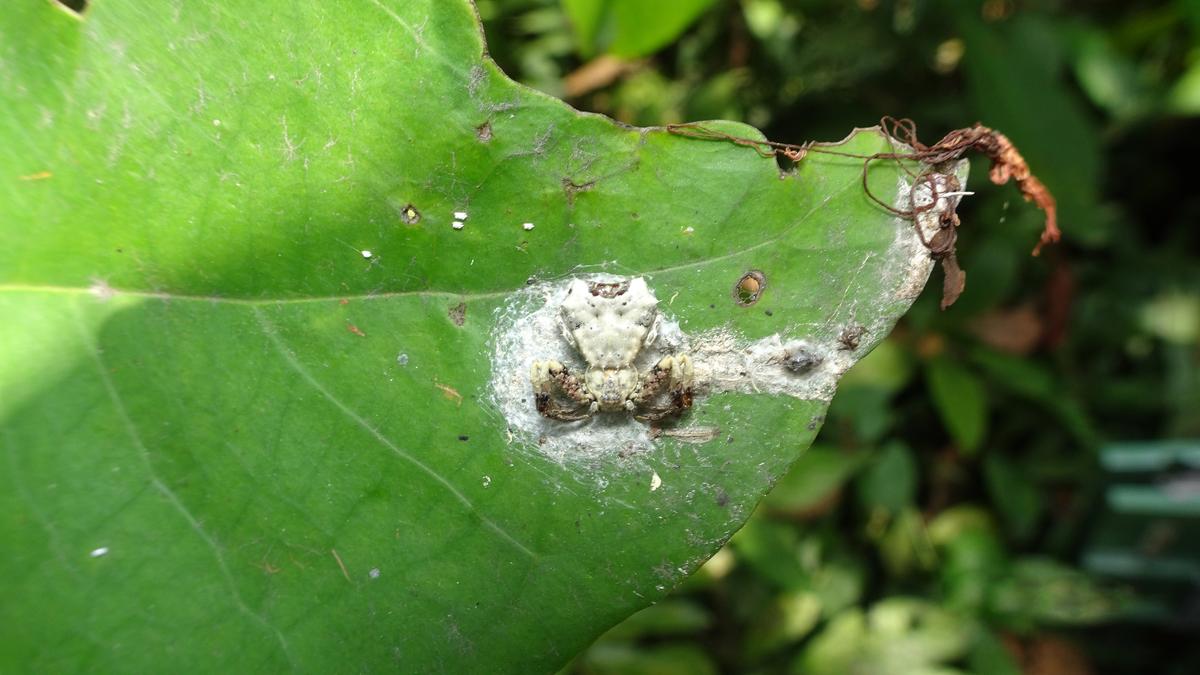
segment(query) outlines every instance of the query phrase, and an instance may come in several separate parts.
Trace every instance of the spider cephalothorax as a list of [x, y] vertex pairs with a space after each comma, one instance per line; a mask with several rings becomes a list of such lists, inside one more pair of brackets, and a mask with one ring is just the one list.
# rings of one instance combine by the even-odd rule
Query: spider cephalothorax
[[693, 371], [691, 359], [686, 355], [665, 356], [642, 376], [633, 364], [641, 349], [655, 342], [660, 319], [657, 309], [657, 300], [642, 277], [626, 281], [589, 283], [577, 279], [572, 282], [562, 303], [559, 318], [565, 339], [579, 351], [587, 365], [586, 372], [580, 378], [559, 361], [534, 361], [531, 374], [537, 408], [544, 416], [561, 420], [580, 420], [599, 412], [630, 411], [640, 420], [651, 421], [662, 419], [690, 407], [692, 401]]

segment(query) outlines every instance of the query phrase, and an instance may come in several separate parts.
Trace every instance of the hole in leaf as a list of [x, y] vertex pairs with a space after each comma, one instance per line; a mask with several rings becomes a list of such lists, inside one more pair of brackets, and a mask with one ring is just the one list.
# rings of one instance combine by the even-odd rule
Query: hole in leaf
[[776, 162], [782, 178], [790, 175], [794, 173], [796, 166], [796, 162], [794, 161], [783, 152], [775, 152], [774, 155]]
[[413, 225], [419, 223], [422, 215], [419, 212], [412, 204], [408, 204], [402, 209], [400, 214], [402, 221], [406, 224]]
[[54, 0], [57, 4], [78, 15], [82, 15], [88, 7], [88, 0]]
[[736, 303], [744, 307], [753, 305], [758, 301], [766, 287], [766, 279], [762, 272], [755, 270], [751, 270], [744, 274], [735, 285], [733, 291], [733, 296]]

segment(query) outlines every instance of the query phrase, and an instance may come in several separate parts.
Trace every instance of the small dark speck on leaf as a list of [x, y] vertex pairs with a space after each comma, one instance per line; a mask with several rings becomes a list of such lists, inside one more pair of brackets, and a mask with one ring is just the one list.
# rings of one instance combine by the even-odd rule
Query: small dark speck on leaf
[[818, 355], [803, 347], [791, 348], [785, 353], [783, 363], [786, 368], [793, 373], [798, 374], [805, 374], [821, 363], [823, 359]]
[[715, 500], [717, 505], [723, 508], [727, 506], [729, 502], [729, 496], [724, 490], [720, 490], [717, 494]]
[[463, 441], [464, 442], [469, 441], [469, 436], [467, 435], [460, 435], [457, 437], [459, 441]]
[[715, 304], [710, 304], [709, 307], [711, 309], [715, 309]]
[[773, 316], [773, 311], [768, 309], [764, 311], [765, 315], [769, 317], [772, 316]]
[[866, 331], [865, 326], [854, 324], [845, 327], [837, 339], [840, 344], [840, 349], [847, 351], [851, 351], [857, 348]]
[[537, 281], [536, 277], [532, 276], [531, 276], [526, 279], [526, 285], [532, 285], [536, 283]]
[[402, 222], [409, 225], [414, 225], [420, 222], [421, 218], [421, 214], [419, 212], [411, 203], [402, 208], [400, 214]]
[[465, 317], [467, 308], [465, 302], [461, 302], [455, 306], [450, 308], [448, 312], [448, 316], [455, 325], [461, 327], [465, 322]]

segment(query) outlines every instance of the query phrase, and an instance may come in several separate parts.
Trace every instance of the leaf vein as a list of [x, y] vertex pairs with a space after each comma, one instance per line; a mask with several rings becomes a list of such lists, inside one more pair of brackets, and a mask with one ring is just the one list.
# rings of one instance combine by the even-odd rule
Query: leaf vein
[[423, 472], [439, 484], [489, 529], [531, 559], [537, 559], [538, 555], [518, 540], [505, 529], [485, 516], [471, 500], [451, 482], [435, 469], [404, 450], [390, 440], [366, 420], [330, 392], [300, 363], [287, 347], [275, 328], [263, 314], [259, 308], [253, 307], [253, 312], [263, 332], [291, 368], [330, 403], [396, 455]]
[[113, 381], [103, 360], [100, 349], [90, 334], [77, 306], [75, 314], [77, 326], [92, 358], [111, 403], [140, 458], [154, 487], [188, 523], [191, 528], [212, 551], [225, 582], [239, 611], [273, 633], [294, 672], [297, 668], [285, 636], [264, 617], [253, 610], [246, 604], [239, 591], [219, 543], [210, 535], [173, 490], [159, 477], [150, 460], [150, 454]]

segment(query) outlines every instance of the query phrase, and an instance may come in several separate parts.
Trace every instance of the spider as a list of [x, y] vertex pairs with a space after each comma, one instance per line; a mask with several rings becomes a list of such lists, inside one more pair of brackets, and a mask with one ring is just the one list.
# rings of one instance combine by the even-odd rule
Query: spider
[[692, 361], [687, 354], [665, 356], [644, 374], [639, 374], [633, 363], [643, 347], [651, 345], [657, 337], [660, 318], [657, 309], [657, 299], [641, 276], [628, 281], [596, 282], [573, 281], [561, 306], [559, 320], [564, 338], [584, 357], [588, 369], [580, 377], [556, 360], [534, 361], [530, 372], [538, 411], [546, 417], [566, 421], [583, 420], [599, 412], [630, 412], [640, 421], [658, 421], [691, 407], [694, 376]]

